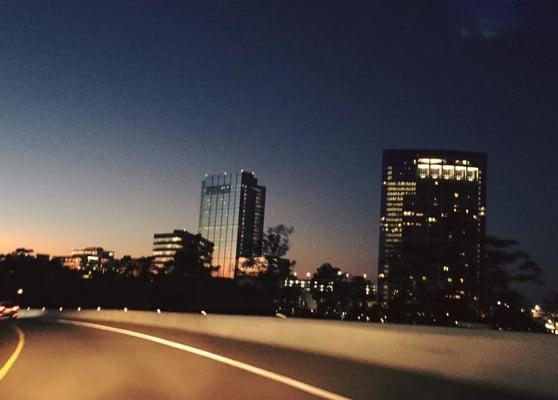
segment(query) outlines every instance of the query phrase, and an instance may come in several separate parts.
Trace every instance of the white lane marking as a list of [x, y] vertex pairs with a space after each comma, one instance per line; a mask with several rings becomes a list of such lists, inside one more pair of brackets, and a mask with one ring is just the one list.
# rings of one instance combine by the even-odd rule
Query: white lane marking
[[187, 352], [243, 370], [251, 373], [283, 384], [324, 399], [333, 400], [349, 400], [349, 398], [340, 395], [296, 380], [249, 364], [197, 348], [154, 336], [130, 330], [124, 329], [93, 323], [60, 319], [54, 321], [65, 324], [87, 327], [143, 339], [149, 341]]

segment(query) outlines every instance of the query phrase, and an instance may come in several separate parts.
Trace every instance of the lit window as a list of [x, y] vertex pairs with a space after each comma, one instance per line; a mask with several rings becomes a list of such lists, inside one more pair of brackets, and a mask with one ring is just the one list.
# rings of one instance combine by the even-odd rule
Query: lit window
[[478, 174], [478, 168], [474, 167], [468, 167], [467, 170], [467, 180], [472, 181], [473, 181], [477, 180]]
[[464, 180], [466, 176], [466, 167], [458, 166], [456, 166], [455, 169], [455, 176], [456, 180]]
[[454, 177], [454, 173], [455, 169], [454, 166], [446, 165], [444, 165], [443, 168], [443, 178], [447, 180], [449, 179], [453, 179]]
[[429, 172], [429, 168], [428, 164], [419, 164], [418, 167], [419, 177], [424, 179], [425, 178], [427, 177]]
[[441, 166], [439, 165], [431, 165], [430, 169], [431, 173], [432, 174], [430, 174], [433, 179], [437, 179], [440, 177], [441, 173]]

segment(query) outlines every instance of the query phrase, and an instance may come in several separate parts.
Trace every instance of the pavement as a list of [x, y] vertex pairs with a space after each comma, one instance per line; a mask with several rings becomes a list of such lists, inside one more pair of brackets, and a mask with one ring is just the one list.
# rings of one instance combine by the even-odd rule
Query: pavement
[[[71, 325], [41, 318], [0, 321], [0, 400], [129, 399], [164, 400], [169, 399], [375, 399], [527, 399], [515, 393], [509, 393], [500, 388], [483, 387], [331, 357], [234, 340], [230, 340], [174, 330], [131, 325], [100, 323], [110, 330], [86, 326]], [[15, 360], [14, 352], [23, 341], [23, 347]]]

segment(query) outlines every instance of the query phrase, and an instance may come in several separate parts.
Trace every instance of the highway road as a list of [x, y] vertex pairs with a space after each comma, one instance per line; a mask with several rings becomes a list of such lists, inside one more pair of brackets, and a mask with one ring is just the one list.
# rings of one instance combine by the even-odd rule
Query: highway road
[[0, 400], [129, 399], [165, 400], [170, 399], [342, 399], [516, 399], [525, 398], [496, 389], [460, 383], [324, 356], [239, 341], [216, 338], [168, 329], [102, 323], [77, 325], [36, 318], [13, 321], [0, 321]]

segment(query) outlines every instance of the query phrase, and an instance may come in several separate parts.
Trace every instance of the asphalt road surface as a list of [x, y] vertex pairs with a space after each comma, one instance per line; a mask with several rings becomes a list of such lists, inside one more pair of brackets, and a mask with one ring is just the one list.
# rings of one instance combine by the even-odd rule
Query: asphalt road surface
[[[365, 399], [516, 399], [525, 398], [496, 389], [456, 383], [436, 378], [403, 372], [361, 363], [238, 341], [215, 338], [172, 330], [129, 325], [101, 324], [123, 330], [109, 331], [87, 326], [70, 325], [41, 319], [24, 319], [17, 321], [0, 321], [0, 400], [131, 399], [166, 400], [171, 399], [340, 399], [344, 398]], [[147, 337], [130, 336], [130, 332], [151, 335]]]

